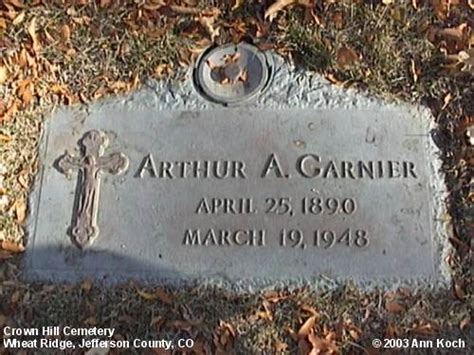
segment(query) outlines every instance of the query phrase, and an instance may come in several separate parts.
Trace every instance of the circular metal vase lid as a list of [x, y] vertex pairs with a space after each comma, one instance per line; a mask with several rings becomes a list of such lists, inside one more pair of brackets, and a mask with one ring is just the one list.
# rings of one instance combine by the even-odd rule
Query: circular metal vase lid
[[253, 45], [246, 43], [239, 44], [230, 44], [212, 48], [204, 53], [199, 60], [194, 75], [194, 80], [198, 90], [209, 100], [224, 104], [233, 104], [253, 98], [264, 89], [268, 81], [270, 69], [265, 54]]

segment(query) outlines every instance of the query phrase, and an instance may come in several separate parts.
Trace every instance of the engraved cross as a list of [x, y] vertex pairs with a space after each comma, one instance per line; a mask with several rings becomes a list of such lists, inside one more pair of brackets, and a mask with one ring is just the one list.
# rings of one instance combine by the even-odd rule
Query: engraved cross
[[93, 130], [85, 133], [79, 143], [81, 150], [81, 156], [72, 155], [67, 152], [56, 161], [57, 169], [70, 178], [73, 169], [79, 170], [77, 182], [76, 195], [70, 233], [74, 242], [81, 248], [91, 245], [99, 233], [99, 229], [97, 225], [97, 219], [101, 173], [104, 170], [111, 174], [116, 175], [123, 173], [128, 168], [128, 159], [123, 153], [113, 153], [108, 155], [104, 155], [104, 151], [109, 142], [106, 134], [97, 130]]

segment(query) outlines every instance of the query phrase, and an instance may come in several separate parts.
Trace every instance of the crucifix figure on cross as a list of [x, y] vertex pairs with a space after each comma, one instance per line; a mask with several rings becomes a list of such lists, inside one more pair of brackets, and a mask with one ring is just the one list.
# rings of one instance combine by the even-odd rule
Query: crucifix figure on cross
[[93, 130], [85, 133], [79, 143], [82, 155], [78, 157], [67, 152], [56, 161], [56, 165], [59, 171], [70, 178], [73, 168], [79, 171], [78, 176], [72, 223], [69, 231], [74, 242], [81, 248], [91, 245], [99, 233], [99, 229], [97, 225], [97, 217], [99, 201], [99, 195], [101, 174], [104, 170], [109, 173], [115, 175], [123, 173], [128, 168], [128, 158], [122, 153], [112, 153], [108, 155], [104, 155], [104, 151], [109, 142], [107, 135], [103, 132], [97, 130]]

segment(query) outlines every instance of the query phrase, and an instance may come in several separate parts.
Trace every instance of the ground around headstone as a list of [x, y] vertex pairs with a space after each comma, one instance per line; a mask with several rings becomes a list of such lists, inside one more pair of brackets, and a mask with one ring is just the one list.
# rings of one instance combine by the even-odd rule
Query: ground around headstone
[[[28, 329], [46, 326], [73, 327], [83, 329], [114, 328], [113, 341], [192, 338], [195, 354], [326, 353], [380, 353], [378, 339], [392, 339], [385, 345], [403, 353], [473, 353], [472, 301], [473, 297], [472, 258], [472, 122], [474, 101], [472, 67], [472, 6], [471, 2], [417, 1], [394, 2], [386, 1], [257, 2], [133, 1], [71, 1], [51, 2], [8, 0], [0, 2], [0, 322], [5, 339], [5, 328]], [[440, 245], [452, 246], [441, 262], [449, 271], [449, 287], [402, 287], [391, 290], [354, 287], [352, 280], [334, 283], [329, 279], [316, 290], [307, 287], [285, 288], [278, 283], [254, 292], [239, 292], [206, 282], [175, 287], [128, 283], [110, 288], [89, 279], [74, 283], [29, 282], [24, 280], [23, 263], [31, 254], [26, 233], [34, 205], [29, 206], [30, 191], [42, 164], [39, 155], [42, 132], [46, 133], [52, 112], [82, 112], [78, 105], [92, 106], [99, 100], [116, 100], [124, 94], [154, 92], [146, 98], [161, 101], [160, 92], [176, 86], [204, 50], [213, 44], [236, 43], [250, 40], [263, 51], [274, 50], [302, 70], [316, 72], [337, 88], [356, 88], [384, 100], [400, 100], [426, 108], [432, 129], [431, 136], [438, 149], [447, 195], [445, 200], [447, 211], [434, 222], [449, 227], [449, 240], [440, 240]], [[128, 179], [131, 159], [113, 153], [126, 153], [121, 136], [107, 135], [109, 144], [100, 161], [109, 169], [99, 181], [89, 181], [87, 192], [100, 186], [99, 203], [114, 195], [115, 186]], [[64, 141], [54, 174], [59, 186], [74, 190], [79, 171], [71, 169], [71, 181], [64, 174], [79, 155], [78, 140], [90, 131], [75, 132]], [[68, 217], [58, 234], [74, 225], [75, 220], [99, 228], [92, 247], [104, 242], [104, 219], [99, 206], [97, 215], [77, 214], [85, 218], [73, 219], [72, 196], [66, 196], [57, 213]], [[285, 106], [305, 99], [305, 93], [296, 90], [299, 82], [296, 78], [290, 91], [280, 91]], [[97, 229], [86, 228], [66, 235], [86, 243]], [[303, 149], [308, 140], [298, 138], [279, 150]], [[427, 273], [426, 244], [414, 247], [424, 255], [417, 261]], [[171, 95], [167, 103], [181, 106], [188, 98], [177, 103]], [[90, 144], [104, 135], [89, 133]], [[308, 81], [319, 89], [320, 79], [316, 77]], [[435, 197], [427, 195], [419, 201], [422, 205]], [[94, 343], [85, 348], [71, 353], [85, 353]], [[402, 201], [407, 197], [402, 193], [394, 200]], [[389, 139], [398, 143], [399, 132]], [[237, 131], [228, 138], [233, 145]], [[95, 207], [94, 198], [85, 205]], [[245, 79], [245, 73], [239, 73], [238, 80]], [[178, 197], [186, 201], [193, 194]], [[88, 118], [87, 106], [81, 114]], [[410, 341], [408, 348], [399, 341]], [[164, 87], [152, 84], [165, 81]]]

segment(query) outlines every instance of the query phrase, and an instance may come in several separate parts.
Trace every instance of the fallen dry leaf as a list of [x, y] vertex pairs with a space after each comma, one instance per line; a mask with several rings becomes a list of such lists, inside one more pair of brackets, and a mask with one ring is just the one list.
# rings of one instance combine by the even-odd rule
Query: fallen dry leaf
[[446, 94], [443, 100], [444, 103], [441, 109], [442, 110], [444, 110], [451, 102], [453, 98], [452, 94], [450, 93]]
[[180, 48], [182, 49], [178, 49], [179, 57], [178, 62], [181, 67], [187, 67], [191, 64], [191, 60], [192, 54], [188, 48]]
[[437, 332], [433, 325], [429, 323], [424, 323], [426, 324], [416, 324], [408, 330], [410, 333], [419, 334], [417, 335], [431, 336], [436, 334]]
[[16, 303], [20, 300], [21, 294], [19, 290], [18, 290], [14, 292], [11, 297], [11, 303]]
[[457, 124], [455, 129], [456, 133], [457, 134], [461, 134], [461, 135], [466, 133], [466, 131], [473, 127], [474, 127], [474, 115], [471, 116], [465, 115], [461, 118], [460, 119], [458, 124]]
[[138, 289], [137, 288], [137, 293], [143, 298], [147, 300], [153, 301], [154, 300], [158, 300], [166, 304], [172, 304], [173, 302], [172, 296], [163, 290], [159, 288], [158, 288], [153, 291], [155, 292], [148, 292]]
[[266, 311], [256, 311], [254, 315], [250, 316], [252, 317], [252, 319], [256, 320], [260, 319], [265, 320], [272, 320], [273, 318], [272, 314], [265, 310]]
[[342, 29], [342, 28], [344, 24], [344, 19], [343, 12], [341, 11], [334, 11], [331, 15], [331, 22], [337, 30], [338, 29]]
[[272, 303], [276, 303], [280, 301], [288, 298], [290, 296], [281, 294], [276, 291], [268, 291], [264, 294], [264, 298], [269, 302]]
[[442, 28], [444, 29], [439, 30], [438, 35], [442, 36], [443, 37], [451, 37], [455, 39], [459, 40], [465, 37], [466, 32], [469, 32], [469, 27], [467, 23], [463, 23], [459, 25], [454, 27]]
[[70, 27], [66, 24], [64, 24], [61, 28], [61, 34], [62, 40], [66, 42], [69, 41], [69, 40], [71, 36], [71, 32]]
[[302, 338], [298, 340], [298, 354], [307, 354], [309, 355], [311, 350], [311, 347], [307, 340]]
[[154, 70], [154, 75], [158, 78], [162, 78], [166, 76], [171, 75], [173, 72], [172, 66], [169, 64], [168, 64], [162, 63], [164, 64], [159, 64]]
[[449, 15], [451, 8], [458, 5], [460, 1], [461, 0], [431, 0], [430, 2], [434, 9], [436, 16], [440, 19], [444, 20]]
[[89, 292], [92, 288], [92, 281], [89, 279], [85, 279], [81, 285], [81, 289], [85, 291], [85, 292]]
[[467, 297], [467, 295], [463, 288], [461, 284], [457, 282], [454, 282], [454, 292], [457, 298], [462, 300], [463, 299]]
[[175, 328], [182, 329], [191, 329], [191, 327], [196, 326], [202, 324], [202, 319], [198, 319], [194, 320], [188, 320], [190, 321], [184, 320], [176, 320], [168, 322], [168, 325]]
[[334, 342], [333, 342], [329, 339], [319, 337], [314, 334], [309, 334], [308, 339], [311, 345], [312, 345], [312, 349], [310, 353], [310, 355], [322, 354], [338, 354], [339, 352], [338, 348]]
[[459, 325], [459, 327], [462, 331], [463, 330], [469, 325], [471, 321], [471, 318], [468, 314], [468, 316], [462, 319]]
[[262, 305], [264, 309], [264, 311], [266, 315], [265, 317], [271, 321], [273, 321], [273, 315], [271, 311], [270, 304], [267, 300], [263, 300]]
[[220, 321], [220, 325], [224, 328], [229, 331], [232, 336], [234, 337], [236, 336], [236, 332], [234, 328], [230, 323], [222, 321]]
[[6, 240], [5, 240], [1, 242], [1, 249], [14, 253], [20, 253], [25, 251], [25, 249], [23, 245], [22, 244]]
[[362, 334], [362, 331], [359, 329], [354, 327], [349, 330], [349, 334], [352, 338], [353, 340], [358, 341], [360, 338]]
[[157, 331], [165, 321], [165, 319], [161, 316], [156, 316], [152, 317], [152, 318], [150, 322], [150, 326], [155, 328]]
[[146, 300], [155, 300], [156, 298], [156, 296], [152, 293], [151, 293], [138, 289], [136, 290], [139, 295]]
[[27, 106], [31, 101], [33, 97], [33, 85], [30, 83], [23, 88], [20, 93], [21, 99], [23, 103], [24, 106]]
[[402, 305], [397, 302], [392, 300], [393, 301], [386, 301], [385, 306], [385, 308], [389, 313], [396, 314], [402, 313], [405, 309]]
[[474, 48], [471, 48], [464, 51], [459, 52], [458, 55], [458, 59], [463, 65], [463, 66], [460, 71], [466, 72], [470, 72], [468, 73], [474, 74]]
[[[468, 143], [470, 146], [474, 146], [474, 124], [473, 126], [467, 127], [465, 131], [465, 135]], [[474, 194], [470, 193], [469, 196], [469, 200], [472, 202], [474, 202]]]
[[283, 342], [278, 341], [274, 343], [274, 347], [275, 351], [280, 352], [284, 351], [288, 348], [288, 344], [287, 344]]
[[5, 0], [5, 5], [10, 5], [18, 9], [24, 9], [26, 7], [22, 1], [18, 0]]
[[430, 41], [439, 46], [441, 50], [448, 54], [458, 53], [458, 52], [467, 48], [469, 40], [469, 34], [471, 30], [467, 23], [463, 23], [455, 27], [452, 27], [440, 29], [431, 29], [428, 38]]
[[217, 346], [218, 347], [218, 351], [220, 351], [225, 354], [225, 352], [226, 348], [231, 346], [232, 342], [232, 339], [227, 331], [226, 331], [222, 333], [219, 338], [219, 342]]
[[[28, 172], [26, 171], [24, 171], [20, 173], [17, 180], [18, 182], [22, 187], [26, 189], [29, 185], [28, 180]], [[11, 140], [11, 137], [10, 138]]]
[[72, 21], [81, 26], [88, 25], [91, 21], [92, 19], [90, 17], [86, 16], [83, 16], [79, 17], [74, 17], [73, 16]]
[[241, 7], [245, 2], [245, 0], [234, 0], [234, 4], [231, 9], [231, 10], [235, 10]]
[[212, 42], [213, 41], [219, 36], [220, 32], [220, 28], [216, 26], [215, 25], [218, 15], [213, 15], [211, 16], [198, 16], [196, 19], [206, 31], [209, 35]]
[[173, 303], [173, 299], [172, 296], [163, 290], [159, 288], [158, 287], [155, 291], [155, 294], [158, 299], [162, 302], [169, 305]]
[[308, 318], [300, 328], [297, 334], [298, 338], [305, 338], [309, 335], [315, 324], [316, 320], [316, 316], [312, 316]]
[[1, 67], [0, 65], [0, 84], [2, 84], [6, 82], [8, 78], [9, 73], [7, 67], [2, 65]]
[[25, 48], [23, 48], [20, 53], [18, 57], [18, 64], [19, 64], [21, 68], [25, 69], [25, 67], [34, 67], [35, 65], [36, 60], [31, 56]]
[[273, 21], [277, 14], [286, 7], [292, 5], [300, 5], [308, 7], [312, 6], [311, 5], [311, 1], [309, 0], [276, 0], [265, 12], [264, 18], [267, 20], [272, 21]]
[[123, 90], [128, 90], [129, 86], [129, 83], [125, 81], [121, 80], [117, 80], [119, 81], [116, 81], [111, 84], [110, 83], [110, 88], [115, 92]]
[[20, 25], [24, 20], [25, 18], [25, 12], [22, 12], [16, 16], [12, 22], [13, 25], [16, 26]]
[[129, 90], [134, 90], [138, 89], [139, 86], [141, 81], [138, 73], [135, 73], [132, 77], [130, 82], [129, 85]]
[[[71, 94], [69, 89], [63, 85], [56, 84], [52, 84], [50, 88], [51, 92], [60, 96], [64, 98], [69, 102], [71, 102], [73, 101], [73, 97]], [[101, 88], [97, 89], [100, 90]]]
[[343, 68], [347, 68], [355, 63], [359, 60], [359, 56], [358, 55], [352, 48], [346, 47], [342, 47], [337, 51], [336, 58], [338, 65]]
[[12, 140], [11, 136], [4, 134], [0, 133], [0, 142], [7, 143], [11, 141]]
[[337, 78], [334, 74], [330, 73], [329, 73], [325, 75], [325, 78], [331, 83], [337, 86], [338, 87], [344, 86], [345, 84], [346, 83], [342, 81]]
[[10, 6], [9, 11], [1, 13], [5, 16], [5, 18], [10, 20], [12, 21], [18, 16], [18, 12], [13, 9]]
[[22, 300], [22, 304], [23, 302], [24, 304], [28, 302], [30, 300], [31, 296], [31, 295], [30, 291], [27, 291], [24, 295]]
[[400, 331], [396, 324], [390, 322], [387, 326], [385, 330], [384, 335], [387, 337], [393, 338], [398, 336], [400, 335]]
[[413, 76], [413, 79], [414, 83], [417, 83], [420, 72], [420, 69], [416, 67], [415, 61], [413, 60], [411, 60], [410, 63], [411, 63], [410, 68], [410, 70]]
[[201, 339], [199, 339], [195, 341], [193, 346], [191, 350], [192, 350], [192, 353], [196, 355], [205, 355], [210, 354], [209, 348], [207, 343], [203, 340]]
[[173, 12], [178, 14], [189, 15], [201, 15], [203, 14], [203, 10], [199, 8], [195, 7], [190, 7], [186, 6], [176, 5], [171, 4], [170, 6], [169, 4], [169, 9]]
[[240, 58], [241, 57], [241, 53], [237, 52], [233, 55], [225, 55], [224, 58], [224, 63], [227, 65], [234, 63], [236, 63]]
[[301, 306], [301, 308], [302, 310], [309, 313], [313, 316], [319, 317], [319, 313], [314, 307], [306, 305]]
[[28, 33], [30, 36], [32, 40], [33, 44], [33, 51], [37, 54], [41, 49], [41, 45], [36, 31], [37, 27], [36, 22], [36, 17], [34, 17], [31, 21], [28, 27]]
[[[4, 190], [3, 186], [0, 192], [3, 194], [0, 194], [0, 212], [4, 212], [7, 206], [9, 205], [10, 201], [10, 200], [8, 196], [4, 194], [5, 192], [5, 188]], [[0, 238], [4, 239], [4, 235], [3, 231], [0, 231]]]
[[88, 318], [84, 320], [84, 324], [91, 326], [94, 326], [98, 324], [97, 318], [95, 316], [92, 316], [88, 317]]
[[100, 0], [99, 5], [102, 8], [108, 7], [112, 2], [112, 0]]
[[158, 0], [159, 1], [155, 1], [151, 0], [153, 1], [146, 1], [144, 5], [143, 4], [143, 9], [150, 11], [154, 11], [158, 10], [167, 4], [164, 3], [164, 1]]
[[16, 219], [18, 223], [22, 223], [25, 220], [26, 216], [26, 204], [24, 200], [25, 199], [19, 199], [15, 202], [14, 206], [14, 210], [16, 215]]

